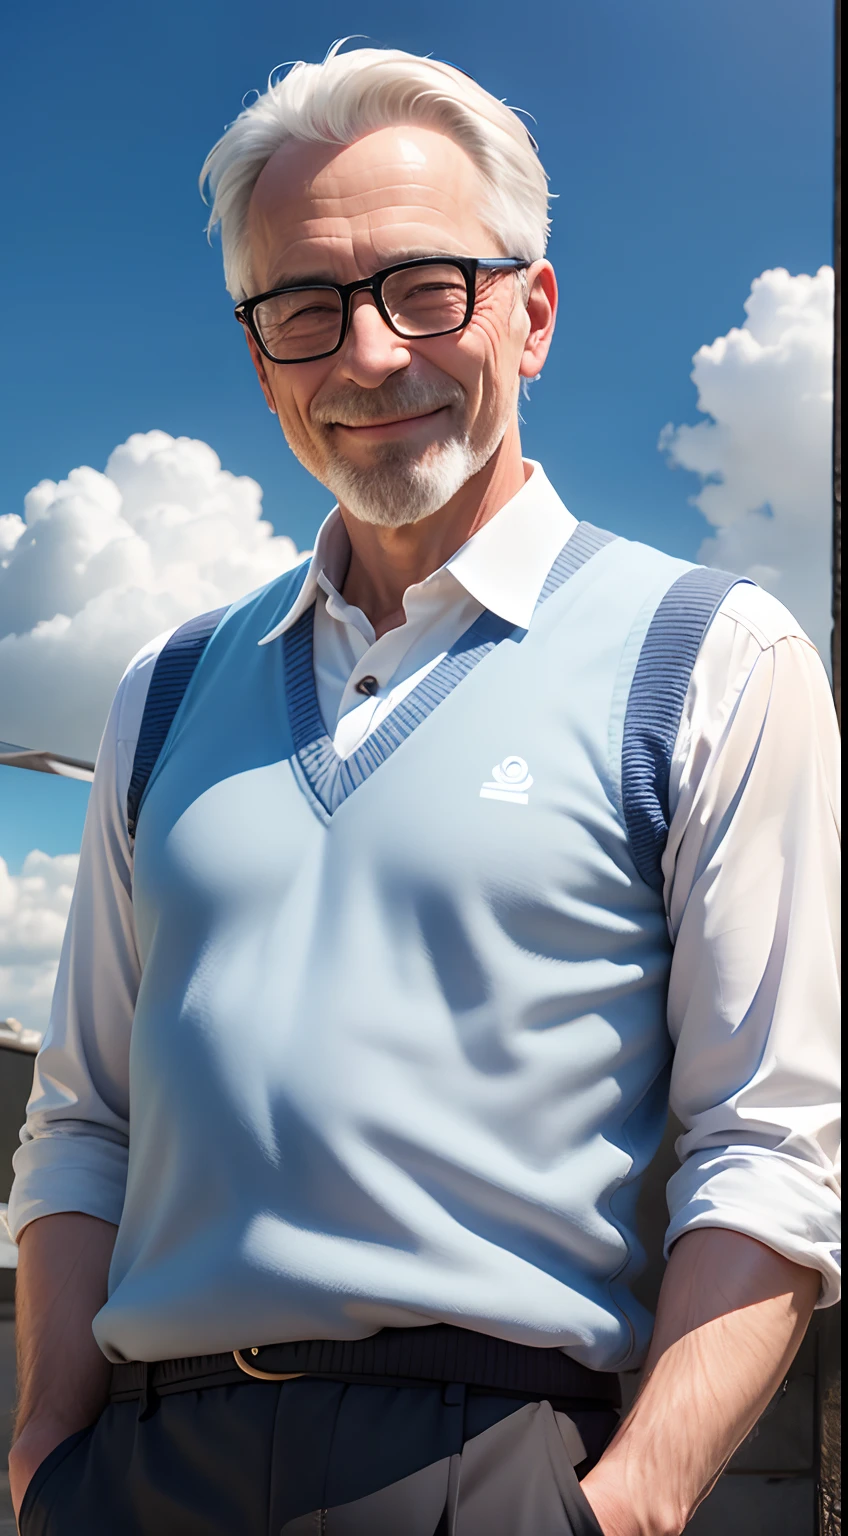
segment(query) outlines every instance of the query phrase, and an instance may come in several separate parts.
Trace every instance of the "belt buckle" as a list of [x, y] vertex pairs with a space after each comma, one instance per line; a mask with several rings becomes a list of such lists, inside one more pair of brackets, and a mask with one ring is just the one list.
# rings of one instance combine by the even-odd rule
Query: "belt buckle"
[[[242, 1357], [242, 1352], [236, 1349], [232, 1352], [236, 1364], [243, 1373], [252, 1378], [265, 1381], [285, 1381], [299, 1378], [306, 1374], [302, 1372], [290, 1373], [280, 1373], [266, 1372], [246, 1363]], [[251, 1347], [248, 1352], [253, 1356], [258, 1356], [259, 1352], [258, 1347]]]

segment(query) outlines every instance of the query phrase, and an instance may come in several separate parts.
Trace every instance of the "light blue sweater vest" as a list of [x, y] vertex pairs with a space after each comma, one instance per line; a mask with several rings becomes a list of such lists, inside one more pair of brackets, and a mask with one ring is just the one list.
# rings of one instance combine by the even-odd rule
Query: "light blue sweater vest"
[[527, 632], [487, 613], [347, 762], [337, 759], [316, 706], [309, 611], [279, 642], [257, 644], [293, 604], [305, 565], [228, 610], [204, 649], [147, 783], [137, 821], [133, 900], [143, 968], [131, 1044], [130, 1153], [125, 1206], [96, 1337], [111, 1358], [158, 1359], [303, 1338], [360, 1338], [386, 1326], [446, 1321], [526, 1344], [559, 1346], [588, 1366], [610, 1370], [639, 1362], [651, 1325], [630, 1289], [643, 1257], [633, 1226], [640, 1175], [656, 1149], [665, 1122], [670, 1052], [665, 1010], [670, 951], [658, 869], [667, 819], [668, 764], [691, 668], [706, 625], [732, 580], [580, 525], [553, 567]]

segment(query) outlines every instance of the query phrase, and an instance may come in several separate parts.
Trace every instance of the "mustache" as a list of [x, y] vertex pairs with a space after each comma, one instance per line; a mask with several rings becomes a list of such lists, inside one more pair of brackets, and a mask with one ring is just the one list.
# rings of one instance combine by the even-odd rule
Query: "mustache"
[[402, 377], [397, 379], [389, 379], [375, 389], [363, 389], [351, 383], [337, 388], [329, 394], [316, 396], [310, 407], [310, 417], [313, 423], [321, 425], [365, 426], [388, 419], [427, 414], [443, 408], [464, 404], [465, 392], [457, 382], [447, 379], [440, 381], [417, 378]]

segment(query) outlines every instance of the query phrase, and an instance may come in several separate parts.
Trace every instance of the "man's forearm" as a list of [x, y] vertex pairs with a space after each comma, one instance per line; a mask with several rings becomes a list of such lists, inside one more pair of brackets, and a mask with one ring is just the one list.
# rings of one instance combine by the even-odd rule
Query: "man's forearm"
[[13, 1499], [17, 1509], [27, 1482], [37, 1465], [60, 1440], [97, 1419], [108, 1394], [110, 1367], [93, 1338], [90, 1324], [106, 1298], [108, 1273], [117, 1227], [79, 1212], [43, 1217], [27, 1226], [21, 1238], [16, 1289], [16, 1327], [18, 1354], [18, 1404], [14, 1445], [10, 1465]]
[[677, 1536], [776, 1391], [800, 1343], [820, 1291], [819, 1273], [792, 1263], [749, 1237], [720, 1229], [703, 1229], [684, 1235], [673, 1248], [663, 1283], [653, 1339], [639, 1396], [601, 1460], [581, 1484], [607, 1536]]

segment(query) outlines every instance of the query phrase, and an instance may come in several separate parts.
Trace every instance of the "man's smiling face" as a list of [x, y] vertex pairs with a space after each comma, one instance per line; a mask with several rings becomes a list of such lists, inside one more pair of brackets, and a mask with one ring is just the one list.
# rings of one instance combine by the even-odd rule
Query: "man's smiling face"
[[[369, 294], [355, 294], [347, 338], [337, 354], [317, 361], [283, 366], [270, 363], [247, 336], [264, 391], [297, 458], [357, 517], [391, 526], [416, 521], [438, 509], [489, 460], [515, 413], [522, 359], [530, 325], [520, 280], [513, 271], [481, 275], [474, 314], [465, 331], [437, 338], [408, 340], [395, 335], [382, 320]], [[277, 150], [260, 173], [249, 207], [248, 226], [254, 293], [308, 281], [353, 282], [410, 256], [446, 254], [478, 257], [506, 255], [480, 221], [483, 181], [472, 161], [453, 140], [434, 130], [411, 126], [377, 130], [347, 147], [296, 144]]]

